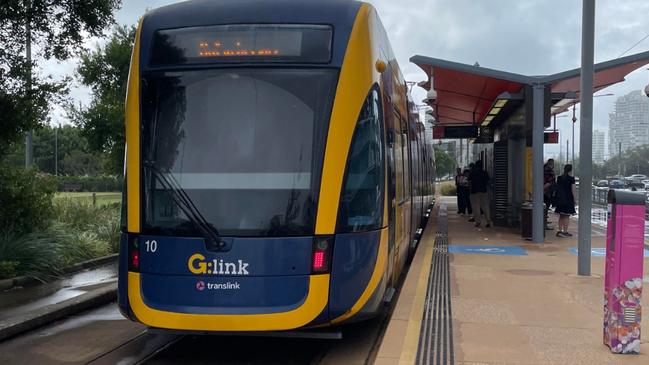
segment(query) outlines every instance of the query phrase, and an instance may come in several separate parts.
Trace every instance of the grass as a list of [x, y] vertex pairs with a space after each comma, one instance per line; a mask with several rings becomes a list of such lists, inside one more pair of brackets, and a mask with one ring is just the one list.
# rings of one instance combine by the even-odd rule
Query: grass
[[[92, 203], [92, 192], [57, 192], [54, 197], [54, 202], [67, 199], [81, 202]], [[114, 192], [96, 192], [96, 199], [97, 205], [103, 205], [115, 203], [120, 203], [122, 198], [122, 194]]]
[[456, 189], [454, 180], [451, 180], [447, 181], [439, 182], [437, 187], [437, 191], [439, 191], [441, 196], [455, 196], [456, 194]]

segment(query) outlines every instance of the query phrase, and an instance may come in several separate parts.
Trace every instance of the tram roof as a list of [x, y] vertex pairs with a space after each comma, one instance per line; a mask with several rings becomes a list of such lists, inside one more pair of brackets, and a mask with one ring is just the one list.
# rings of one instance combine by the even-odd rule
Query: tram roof
[[[513, 112], [524, 100], [513, 96], [522, 94], [524, 86], [533, 85], [549, 85], [552, 97], [551, 115], [563, 112], [579, 101], [581, 70], [577, 68], [547, 76], [530, 76], [423, 56], [417, 55], [410, 58], [410, 61], [418, 65], [428, 76], [428, 80], [418, 85], [429, 91], [432, 86], [437, 94], [436, 100], [426, 99], [426, 103], [433, 107], [437, 125], [478, 125], [482, 123], [487, 114], [498, 99], [505, 99], [509, 100], [506, 112]], [[598, 91], [624, 80], [629, 73], [649, 63], [649, 51], [600, 63], [594, 65], [594, 91]]]

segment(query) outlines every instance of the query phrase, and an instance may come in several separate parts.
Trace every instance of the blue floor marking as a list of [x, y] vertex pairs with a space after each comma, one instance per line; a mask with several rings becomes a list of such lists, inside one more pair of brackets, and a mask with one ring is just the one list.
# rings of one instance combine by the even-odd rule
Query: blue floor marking
[[521, 247], [513, 246], [498, 246], [476, 245], [454, 245], [449, 245], [448, 249], [450, 253], [476, 254], [499, 255], [506, 255], [523, 256], [527, 255], [527, 251]]
[[[591, 248], [591, 256], [596, 257], [605, 257], [606, 255], [606, 249], [604, 248]], [[578, 253], [577, 247], [572, 247], [568, 250], [575, 255], [579, 254]], [[649, 258], [649, 249], [644, 249], [644, 256], [645, 258]]]

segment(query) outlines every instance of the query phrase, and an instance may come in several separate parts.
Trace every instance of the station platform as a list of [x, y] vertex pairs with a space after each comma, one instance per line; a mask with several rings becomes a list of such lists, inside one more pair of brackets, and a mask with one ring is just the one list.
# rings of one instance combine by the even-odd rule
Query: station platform
[[[527, 364], [649, 364], [649, 319], [643, 319], [641, 355], [613, 355], [604, 344], [602, 332], [604, 287], [603, 283], [605, 238], [601, 228], [593, 231], [592, 277], [577, 276], [576, 236], [569, 238], [557, 238], [554, 231], [549, 231], [544, 244], [536, 244], [522, 240], [518, 231], [500, 227], [478, 229], [456, 213], [455, 199], [442, 197], [437, 204], [402, 288], [393, 314], [376, 356], [375, 364]], [[644, 283], [649, 283], [649, 259], [645, 254]], [[643, 308], [649, 308], [649, 292], [642, 299]], [[576, 232], [576, 222], [571, 222], [572, 231]]]

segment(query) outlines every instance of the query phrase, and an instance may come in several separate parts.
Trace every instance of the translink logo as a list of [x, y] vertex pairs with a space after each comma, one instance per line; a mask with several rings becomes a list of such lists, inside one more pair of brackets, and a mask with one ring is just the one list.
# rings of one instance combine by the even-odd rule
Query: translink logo
[[208, 262], [203, 255], [196, 253], [191, 256], [188, 261], [188, 270], [194, 274], [228, 275], [249, 275], [248, 268], [249, 264], [238, 259], [237, 262], [225, 262], [224, 260], [214, 259]]

